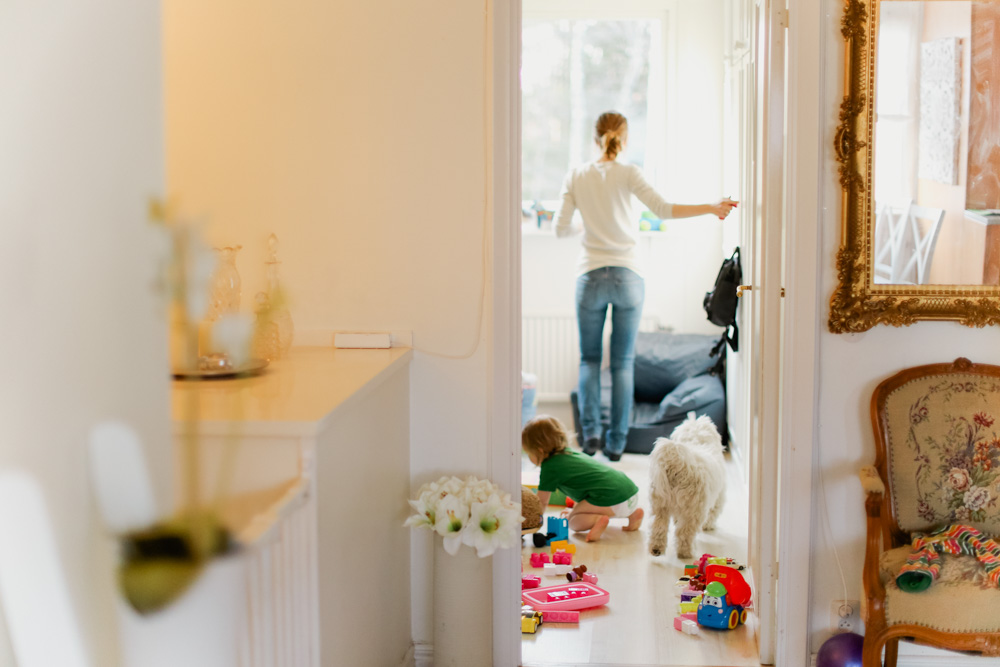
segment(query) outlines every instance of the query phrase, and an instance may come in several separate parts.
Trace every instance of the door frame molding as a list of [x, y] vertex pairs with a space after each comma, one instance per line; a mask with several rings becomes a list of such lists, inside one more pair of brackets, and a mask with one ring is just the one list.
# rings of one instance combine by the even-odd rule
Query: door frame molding
[[[786, 215], [785, 276], [786, 290], [781, 367], [783, 387], [796, 389], [782, 392], [779, 447], [782, 464], [777, 492], [779, 499], [777, 552], [781, 568], [781, 585], [776, 588], [774, 618], [781, 619], [775, 638], [776, 664], [810, 664], [808, 641], [810, 613], [810, 559], [816, 388], [815, 350], [821, 325], [818, 293], [819, 239], [817, 226], [821, 149], [820, 96], [813, 94], [823, 71], [819, 4], [801, 0], [787, 0], [790, 10], [787, 49], [788, 91], [813, 91], [788, 98], [785, 209]], [[491, 180], [493, 224], [489, 254], [491, 286], [489, 431], [488, 460], [491, 479], [513, 493], [519, 488], [520, 293], [520, 110], [519, 88], [521, 0], [491, 0], [489, 13], [492, 62], [487, 65], [493, 80], [485, 82], [492, 94], [490, 151], [486, 158]], [[515, 623], [521, 603], [517, 585], [521, 551], [505, 548], [493, 556], [493, 666], [516, 667], [520, 664], [520, 633]], [[788, 313], [812, 313], [812, 319], [798, 320]]]

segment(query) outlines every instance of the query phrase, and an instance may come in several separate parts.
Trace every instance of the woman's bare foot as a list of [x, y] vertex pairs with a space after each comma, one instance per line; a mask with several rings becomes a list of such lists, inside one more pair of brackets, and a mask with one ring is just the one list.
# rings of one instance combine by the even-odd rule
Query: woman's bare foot
[[609, 523], [609, 516], [599, 516], [596, 520], [594, 525], [587, 534], [586, 541], [589, 542], [593, 542], [599, 540]]
[[623, 531], [635, 531], [639, 529], [642, 523], [644, 516], [644, 510], [641, 508], [637, 508], [629, 517], [629, 521], [627, 526], [623, 527]]

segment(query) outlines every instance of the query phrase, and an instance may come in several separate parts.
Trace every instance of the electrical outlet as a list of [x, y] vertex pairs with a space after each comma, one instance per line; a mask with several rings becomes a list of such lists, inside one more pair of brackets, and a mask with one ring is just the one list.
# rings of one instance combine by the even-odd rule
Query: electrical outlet
[[860, 617], [860, 605], [859, 601], [851, 600], [834, 600], [831, 604], [831, 630], [836, 633], [843, 632], [849, 632], [860, 633], [861, 620]]

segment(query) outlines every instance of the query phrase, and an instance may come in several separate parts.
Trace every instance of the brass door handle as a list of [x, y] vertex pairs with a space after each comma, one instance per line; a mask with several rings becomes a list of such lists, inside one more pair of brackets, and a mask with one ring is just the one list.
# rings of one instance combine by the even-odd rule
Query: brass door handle
[[[740, 285], [737, 289], [737, 294], [738, 298], [742, 297], [743, 291], [752, 291], [753, 287], [750, 285]], [[780, 295], [782, 298], [785, 297], [785, 289], [783, 286], [781, 289]]]

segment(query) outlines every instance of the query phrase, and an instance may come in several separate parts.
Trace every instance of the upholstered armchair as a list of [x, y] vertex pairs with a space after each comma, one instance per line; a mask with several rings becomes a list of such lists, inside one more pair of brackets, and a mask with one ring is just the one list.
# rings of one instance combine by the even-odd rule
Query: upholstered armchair
[[909, 368], [883, 381], [872, 394], [871, 413], [876, 445], [876, 462], [860, 471], [866, 496], [867, 536], [863, 576], [865, 628], [863, 667], [881, 665], [883, 647], [886, 667], [895, 666], [899, 639], [954, 650], [1000, 656], [1000, 589], [991, 586], [982, 564], [972, 555], [941, 556], [939, 575], [925, 591], [911, 592], [900, 588], [896, 580], [910, 553], [913, 534], [925, 534], [950, 524], [966, 524], [993, 538], [1000, 536], [1000, 366], [975, 364], [962, 357], [954, 362]]

